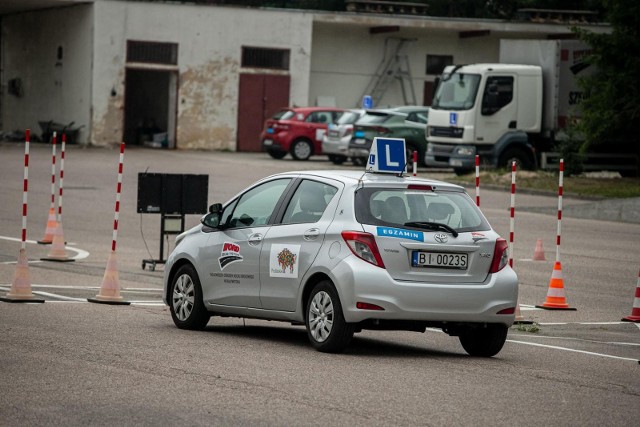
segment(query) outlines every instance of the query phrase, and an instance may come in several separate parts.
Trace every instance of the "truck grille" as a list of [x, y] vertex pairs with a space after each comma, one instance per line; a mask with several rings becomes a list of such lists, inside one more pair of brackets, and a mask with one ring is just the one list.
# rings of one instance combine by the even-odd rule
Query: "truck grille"
[[463, 129], [459, 128], [451, 127], [442, 127], [430, 126], [430, 135], [433, 136], [441, 137], [458, 138], [462, 138], [463, 134]]

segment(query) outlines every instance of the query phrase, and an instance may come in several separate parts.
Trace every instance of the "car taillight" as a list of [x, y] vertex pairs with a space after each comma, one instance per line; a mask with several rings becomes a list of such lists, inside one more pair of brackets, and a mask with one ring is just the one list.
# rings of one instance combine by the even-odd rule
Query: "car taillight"
[[346, 126], [344, 132], [344, 136], [348, 136], [353, 134], [353, 126]]
[[280, 131], [285, 130], [289, 130], [290, 128], [290, 126], [286, 124], [276, 124], [272, 127], [275, 129]]
[[377, 126], [373, 127], [373, 129], [374, 131], [380, 134], [384, 134], [392, 132], [388, 129], [388, 128], [380, 126]]
[[508, 261], [508, 255], [507, 251], [508, 245], [506, 240], [499, 237], [496, 241], [492, 263], [490, 268], [489, 273], [495, 273], [501, 270], [507, 265]]
[[373, 235], [369, 233], [350, 231], [343, 231], [341, 234], [343, 238], [349, 247], [353, 254], [365, 261], [382, 268], [385, 268], [378, 248]]

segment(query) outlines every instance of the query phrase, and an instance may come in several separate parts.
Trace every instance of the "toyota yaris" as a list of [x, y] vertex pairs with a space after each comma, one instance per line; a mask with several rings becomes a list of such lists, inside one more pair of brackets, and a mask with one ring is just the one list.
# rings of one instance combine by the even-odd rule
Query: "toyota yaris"
[[277, 174], [263, 179], [238, 194], [225, 204], [213, 204], [199, 225], [178, 236], [175, 248], [167, 260], [164, 276], [164, 300], [177, 327], [185, 329], [204, 329], [212, 316], [231, 316], [284, 321], [306, 326], [310, 343], [321, 352], [340, 352], [346, 348], [354, 334], [363, 330], [406, 330], [424, 332], [426, 328], [439, 328], [451, 336], [457, 336], [469, 355], [489, 357], [499, 353], [506, 339], [508, 327], [513, 323], [518, 291], [517, 276], [507, 263], [507, 243], [493, 229], [462, 187], [444, 182], [408, 177], [349, 171], [310, 171]]

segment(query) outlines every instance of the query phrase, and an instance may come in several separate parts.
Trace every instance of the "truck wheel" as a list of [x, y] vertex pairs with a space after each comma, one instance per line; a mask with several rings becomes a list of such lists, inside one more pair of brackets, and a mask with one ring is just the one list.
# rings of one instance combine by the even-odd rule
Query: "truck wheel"
[[510, 148], [505, 151], [500, 157], [500, 159], [498, 167], [510, 168], [513, 161], [515, 161], [518, 169], [530, 170], [534, 170], [534, 162], [531, 158], [524, 150], [517, 148]]
[[347, 159], [346, 156], [336, 155], [329, 155], [329, 160], [334, 164], [339, 165], [343, 164], [346, 160]]
[[293, 158], [297, 160], [308, 160], [313, 153], [313, 147], [310, 141], [301, 139], [294, 142], [291, 148], [291, 153]]
[[489, 324], [484, 328], [470, 329], [459, 336], [460, 343], [469, 355], [479, 357], [491, 357], [500, 352], [506, 340], [508, 328], [501, 324]]

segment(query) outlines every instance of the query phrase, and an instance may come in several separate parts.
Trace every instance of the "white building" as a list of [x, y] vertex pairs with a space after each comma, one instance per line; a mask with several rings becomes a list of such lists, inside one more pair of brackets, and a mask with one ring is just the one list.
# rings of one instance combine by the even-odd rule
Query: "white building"
[[[429, 104], [436, 76], [443, 65], [451, 63], [496, 62], [501, 38], [563, 38], [570, 33], [568, 25], [351, 13], [314, 12], [283, 9], [257, 9], [207, 5], [109, 0], [3, 0], [0, 4], [1, 99], [0, 104], [2, 131], [30, 128], [39, 134], [41, 122], [53, 121], [77, 129], [77, 143], [103, 145], [120, 142], [139, 144], [155, 133], [158, 141], [166, 131], [169, 148], [259, 151], [259, 135], [264, 119], [286, 105], [331, 105], [356, 108], [364, 94], [372, 91], [380, 64], [399, 55], [403, 79], [393, 79], [386, 90], [380, 91], [377, 105]], [[589, 25], [592, 31], [610, 31], [608, 26]]]

